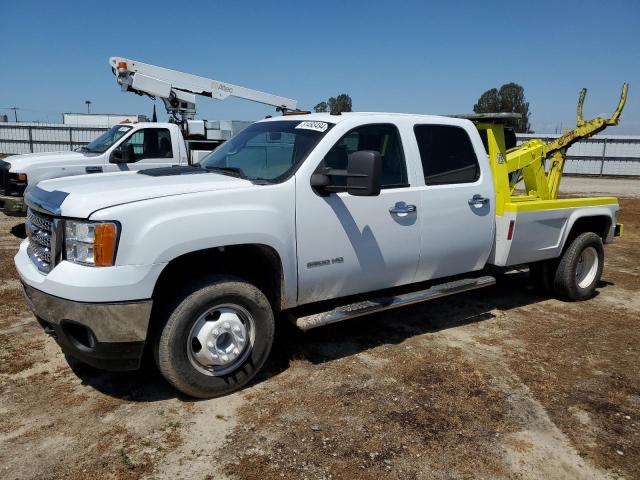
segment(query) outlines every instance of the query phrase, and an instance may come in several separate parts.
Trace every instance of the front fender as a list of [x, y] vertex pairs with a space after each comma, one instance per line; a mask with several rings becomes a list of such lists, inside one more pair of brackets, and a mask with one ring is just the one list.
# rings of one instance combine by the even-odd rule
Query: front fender
[[107, 208], [94, 213], [90, 219], [103, 220], [118, 220], [121, 225], [121, 232], [117, 248], [116, 265], [140, 265], [165, 264], [178, 257], [193, 252], [218, 247], [245, 244], [260, 244], [274, 248], [282, 261], [284, 288], [284, 300], [288, 305], [297, 297], [297, 280], [295, 226], [295, 189], [294, 178], [282, 184], [221, 191], [204, 192], [165, 197]]

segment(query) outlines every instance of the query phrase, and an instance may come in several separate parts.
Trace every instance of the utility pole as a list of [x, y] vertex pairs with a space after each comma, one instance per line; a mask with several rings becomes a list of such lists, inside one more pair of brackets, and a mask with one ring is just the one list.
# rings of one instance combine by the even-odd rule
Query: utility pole
[[18, 121], [17, 113], [18, 107], [14, 107], [16, 106], [13, 107], [9, 107], [11, 108], [9, 109], [14, 111], [14, 116], [16, 124]]
[[87, 112], [89, 115], [90, 111], [90, 104], [93, 103], [89, 100], [86, 100], [85, 103], [87, 106]]

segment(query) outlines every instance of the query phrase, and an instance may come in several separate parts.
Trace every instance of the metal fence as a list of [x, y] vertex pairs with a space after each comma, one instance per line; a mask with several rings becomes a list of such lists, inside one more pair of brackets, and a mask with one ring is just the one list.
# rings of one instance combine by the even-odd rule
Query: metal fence
[[[579, 142], [569, 149], [564, 171], [568, 174], [587, 175], [640, 176], [640, 136], [599, 135]], [[89, 142], [109, 128], [105, 127], [19, 122], [21, 123], [0, 123], [0, 154], [17, 154], [72, 150]], [[518, 143], [533, 138], [540, 138], [546, 141], [559, 137], [558, 135], [517, 134]]]
[[18, 123], [0, 123], [0, 154], [19, 154], [58, 151], [68, 151], [87, 144], [109, 128], [105, 127], [85, 126], [74, 126], [62, 124], [52, 124], [22, 122]]
[[[566, 174], [608, 176], [640, 176], [640, 136], [602, 135], [598, 135], [577, 143], [568, 150], [564, 170]], [[560, 137], [560, 135], [517, 134], [518, 144], [529, 139], [538, 138], [547, 141]]]

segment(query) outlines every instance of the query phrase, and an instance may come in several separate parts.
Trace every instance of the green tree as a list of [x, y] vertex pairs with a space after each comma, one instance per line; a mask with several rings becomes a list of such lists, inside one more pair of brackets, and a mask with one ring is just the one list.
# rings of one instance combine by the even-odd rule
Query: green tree
[[495, 88], [488, 90], [482, 94], [473, 108], [474, 113], [517, 113], [521, 115], [521, 118], [513, 122], [514, 130], [519, 133], [526, 133], [531, 132], [530, 125], [530, 117], [529, 104], [526, 100], [523, 87], [512, 82], [507, 84], [502, 85], [499, 90]]
[[494, 113], [500, 111], [500, 101], [498, 95], [498, 91], [495, 87], [483, 93], [478, 100], [478, 102], [474, 105], [473, 110], [476, 113]]
[[334, 114], [344, 112], [352, 112], [352, 100], [350, 96], [346, 93], [342, 93], [342, 94], [329, 98], [327, 102], [323, 101], [317, 104], [314, 108], [315, 112], [325, 112], [329, 111]]
[[327, 112], [328, 108], [328, 106], [326, 102], [323, 101], [314, 106], [314, 111], [319, 113], [320, 112]]
[[328, 102], [330, 113], [352, 112], [352, 102], [351, 97], [347, 94], [343, 93], [335, 97], [329, 98]]

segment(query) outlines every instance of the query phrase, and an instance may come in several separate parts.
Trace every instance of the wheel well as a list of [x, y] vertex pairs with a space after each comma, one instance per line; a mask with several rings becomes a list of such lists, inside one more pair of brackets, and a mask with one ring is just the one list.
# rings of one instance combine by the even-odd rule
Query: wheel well
[[564, 245], [569, 245], [576, 237], [585, 232], [593, 232], [600, 236], [604, 242], [608, 235], [611, 225], [611, 219], [604, 215], [590, 216], [578, 218], [574, 223]]
[[155, 286], [153, 296], [154, 300], [164, 298], [186, 282], [198, 277], [214, 274], [226, 274], [238, 277], [256, 286], [266, 295], [275, 311], [280, 311], [282, 303], [283, 272], [280, 257], [272, 247], [260, 244], [245, 244], [212, 248], [188, 253], [174, 259], [164, 268]]

